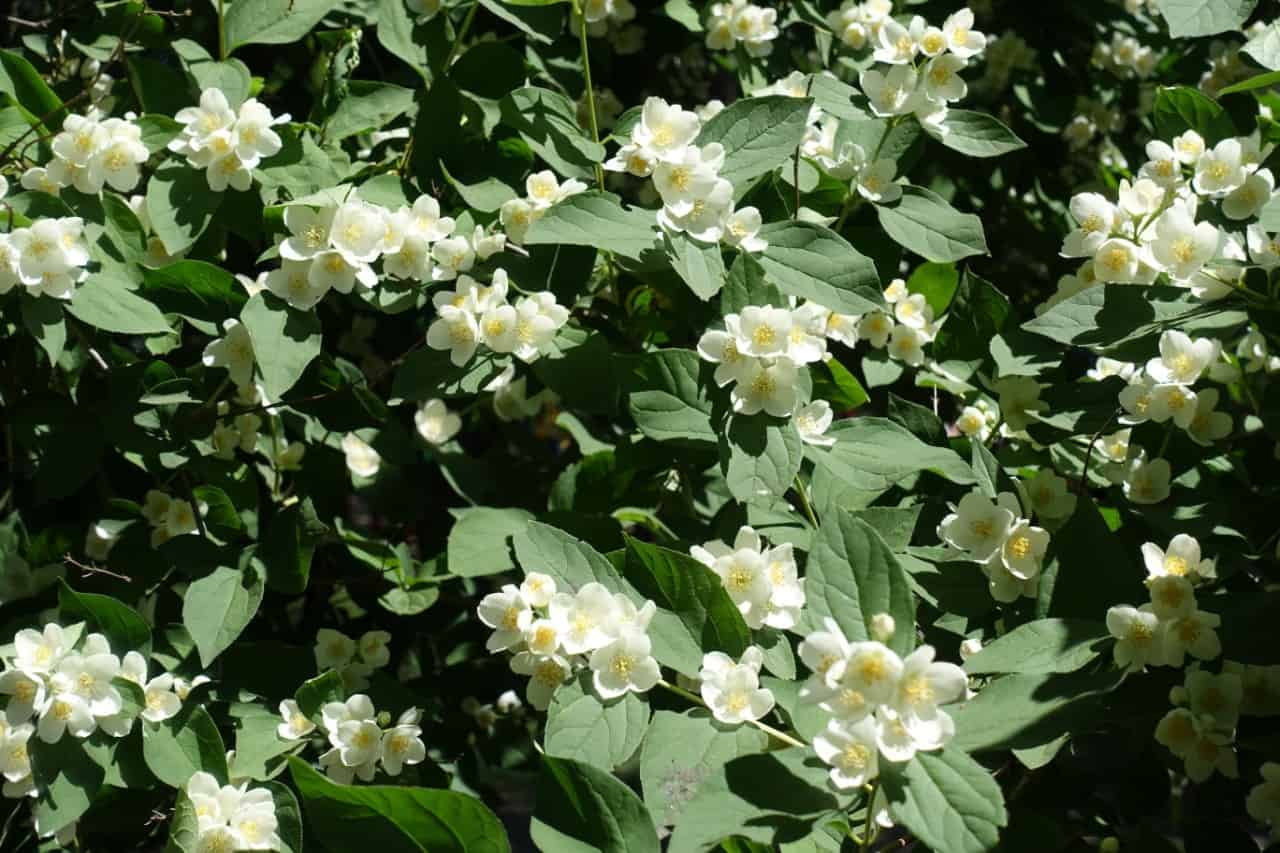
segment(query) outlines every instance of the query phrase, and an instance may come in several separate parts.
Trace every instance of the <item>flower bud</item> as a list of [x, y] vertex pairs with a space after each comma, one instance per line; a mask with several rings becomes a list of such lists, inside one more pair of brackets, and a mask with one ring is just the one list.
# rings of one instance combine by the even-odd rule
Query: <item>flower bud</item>
[[1179, 685], [1174, 687], [1170, 690], [1169, 699], [1172, 704], [1176, 706], [1186, 705], [1188, 701], [1188, 692], [1183, 686]]
[[871, 619], [869, 627], [872, 638], [880, 642], [887, 642], [894, 634], [896, 627], [895, 621], [891, 615], [882, 612], [874, 615]]
[[514, 690], [507, 690], [496, 699], [495, 706], [498, 712], [505, 715], [513, 714], [521, 710], [522, 706], [522, 702]]
[[960, 644], [959, 653], [961, 660], [966, 660], [978, 652], [982, 649], [982, 642], [976, 638], [967, 638]]

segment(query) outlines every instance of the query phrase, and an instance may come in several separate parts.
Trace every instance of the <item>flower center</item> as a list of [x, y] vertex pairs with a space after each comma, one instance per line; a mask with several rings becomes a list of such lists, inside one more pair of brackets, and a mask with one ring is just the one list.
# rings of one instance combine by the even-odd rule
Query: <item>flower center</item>
[[870, 757], [870, 750], [863, 744], [848, 744], [839, 755], [839, 762], [841, 769], [859, 771], [866, 767]]
[[1029, 538], [1024, 535], [1018, 535], [1010, 539], [1007, 547], [1010, 554], [1016, 559], [1023, 559], [1031, 552], [1032, 544]]

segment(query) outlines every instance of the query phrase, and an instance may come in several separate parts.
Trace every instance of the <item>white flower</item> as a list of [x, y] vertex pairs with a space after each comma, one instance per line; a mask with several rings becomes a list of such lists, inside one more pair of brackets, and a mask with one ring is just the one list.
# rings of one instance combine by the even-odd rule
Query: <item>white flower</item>
[[362, 263], [354, 265], [349, 261], [345, 253], [335, 250], [327, 250], [319, 254], [311, 261], [308, 273], [309, 282], [312, 288], [326, 291], [331, 289], [341, 293], [350, 293], [357, 281], [366, 288], [372, 288], [377, 282], [377, 277], [370, 265]]
[[364, 633], [360, 638], [357, 645], [363, 663], [373, 668], [383, 668], [390, 662], [390, 653], [389, 644], [391, 637], [389, 632], [381, 630], [372, 630]]
[[731, 391], [731, 400], [734, 412], [744, 415], [751, 415], [764, 411], [775, 417], [783, 418], [790, 417], [795, 408], [797, 400], [797, 366], [789, 358], [781, 357], [767, 360], [754, 360], [746, 365], [737, 383]]
[[376, 450], [354, 433], [347, 433], [342, 439], [341, 446], [345, 456], [348, 469], [354, 474], [361, 477], [375, 477], [381, 467], [381, 458]]
[[[36, 730], [28, 722], [7, 727], [0, 727], [0, 773], [4, 778], [8, 786], [29, 778], [31, 774], [31, 767], [28, 746], [31, 737]], [[12, 796], [7, 789], [4, 795]]]
[[453, 364], [460, 367], [468, 363], [474, 355], [480, 336], [480, 330], [475, 317], [470, 311], [450, 305], [445, 305], [438, 308], [438, 316], [428, 328], [426, 340], [428, 346], [437, 350], [448, 350]]
[[1195, 609], [1183, 617], [1173, 620], [1162, 626], [1164, 646], [1163, 650], [1166, 663], [1172, 666], [1181, 666], [1186, 653], [1199, 660], [1211, 660], [1216, 658], [1223, 652], [1216, 630], [1222, 620], [1217, 614]]
[[461, 430], [461, 417], [456, 413], [449, 410], [444, 402], [438, 398], [433, 398], [424, 403], [415, 413], [414, 418], [415, 426], [422, 438], [431, 444], [439, 446], [452, 439]]
[[68, 730], [74, 737], [81, 738], [89, 737], [96, 727], [93, 715], [87, 702], [73, 692], [58, 692], [50, 695], [39, 712], [39, 720], [37, 726], [37, 735], [44, 743], [56, 743]]
[[376, 717], [376, 713], [373, 703], [367, 695], [358, 693], [351, 696], [344, 702], [329, 702], [322, 706], [321, 711], [322, 721], [326, 732], [330, 739], [334, 738], [341, 724], [353, 720], [366, 720], [373, 721]]
[[757, 646], [748, 646], [738, 662], [721, 652], [714, 652], [704, 655], [701, 672], [701, 696], [715, 718], [721, 722], [732, 725], [763, 718], [771, 711], [775, 703], [772, 692], [759, 686], [759, 673], [762, 661], [762, 652]]
[[46, 674], [52, 672], [69, 650], [70, 645], [61, 626], [49, 622], [40, 633], [33, 629], [21, 629], [14, 637], [15, 654], [13, 663], [17, 668], [33, 673]]
[[670, 216], [683, 217], [691, 213], [696, 202], [707, 198], [720, 180], [718, 173], [725, 156], [724, 147], [717, 142], [700, 147], [691, 145], [669, 155], [656, 165], [653, 174], [653, 182]]
[[523, 198], [514, 198], [503, 203], [499, 212], [499, 220], [511, 241], [516, 244], [523, 243], [528, 229], [537, 219], [541, 218], [542, 212]]
[[872, 57], [878, 62], [899, 65], [911, 63], [919, 49], [914, 33], [923, 33], [924, 23], [922, 18], [915, 16], [910, 22], [910, 30], [892, 18], [885, 19], [877, 34], [877, 46]]
[[990, 428], [986, 414], [975, 406], [965, 406], [955, 423], [957, 431], [970, 438], [984, 443], [990, 435]]
[[1150, 246], [1154, 259], [1162, 265], [1173, 279], [1185, 280], [1197, 273], [1217, 252], [1220, 240], [1219, 232], [1212, 224], [1205, 222], [1196, 224], [1191, 213], [1184, 206], [1176, 205], [1163, 214], [1155, 223], [1156, 235]]
[[1136, 282], [1144, 277], [1141, 249], [1129, 240], [1121, 238], [1110, 238], [1101, 243], [1093, 255], [1094, 271], [1098, 281], [1124, 283]]
[[723, 387], [741, 379], [753, 364], [755, 360], [741, 352], [738, 341], [741, 336], [740, 319], [737, 314], [730, 314], [725, 317], [726, 330], [710, 330], [704, 333], [699, 341], [697, 349], [701, 358], [717, 365], [714, 375], [714, 380], [718, 386]]
[[1187, 334], [1174, 330], [1168, 330], [1162, 333], [1159, 343], [1160, 357], [1150, 360], [1146, 367], [1147, 372], [1156, 382], [1192, 385], [1198, 380], [1205, 369], [1217, 359], [1219, 352], [1216, 342], [1203, 338], [1193, 340]]
[[873, 68], [862, 71], [859, 78], [860, 86], [869, 99], [872, 110], [877, 116], [888, 117], [912, 112], [917, 83], [917, 73], [910, 65], [895, 65], [885, 73]]
[[1208, 446], [1230, 434], [1234, 423], [1230, 415], [1215, 410], [1220, 396], [1218, 389], [1208, 388], [1196, 393], [1195, 410], [1190, 422], [1186, 429], [1189, 437], [1199, 445]]
[[795, 414], [794, 420], [801, 439], [804, 443], [824, 447], [829, 447], [835, 444], [835, 439], [825, 435], [833, 420], [833, 414], [829, 403], [824, 400], [817, 400], [798, 409]]
[[241, 105], [236, 116], [237, 153], [243, 161], [256, 165], [260, 159], [272, 156], [282, 149], [282, 140], [271, 127], [288, 122], [290, 116], [286, 114], [276, 117], [272, 115], [268, 108], [254, 98], [250, 98]]
[[1047, 404], [1039, 398], [1042, 386], [1032, 378], [1023, 376], [1013, 376], [1000, 379], [995, 384], [994, 389], [998, 395], [998, 405], [1006, 425], [1012, 430], [1017, 431], [1022, 430], [1035, 421], [1031, 413], [1047, 409]]
[[[954, 725], [949, 716], [938, 707], [960, 699], [966, 695], [968, 681], [964, 671], [954, 664], [934, 661], [935, 652], [932, 646], [922, 645], [904, 659], [896, 693], [890, 704], [894, 714], [887, 722], [888, 726], [896, 728], [896, 723], [902, 723], [916, 748], [929, 750], [944, 746], [954, 733]], [[899, 759], [886, 753], [886, 758]], [[882, 727], [887, 723], [881, 720]]]
[[330, 207], [315, 209], [301, 205], [290, 205], [285, 208], [284, 223], [291, 235], [279, 244], [280, 255], [284, 260], [301, 261], [310, 260], [319, 253], [329, 248], [329, 237], [336, 210]]
[[312, 261], [297, 261], [285, 259], [281, 261], [281, 266], [267, 273], [264, 283], [267, 290], [284, 300], [294, 307], [303, 310], [308, 310], [316, 305], [329, 290], [329, 285], [317, 277], [313, 279], [311, 275]]
[[1227, 218], [1239, 221], [1253, 218], [1258, 215], [1264, 205], [1271, 199], [1276, 184], [1270, 169], [1260, 169], [1248, 177], [1241, 186], [1230, 192], [1222, 201], [1222, 212]]
[[202, 363], [206, 366], [226, 368], [234, 384], [239, 388], [251, 384], [255, 362], [253, 344], [247, 328], [236, 319], [229, 319], [223, 322], [224, 336], [207, 345], [202, 356]]
[[529, 203], [536, 209], [545, 209], [570, 196], [585, 191], [586, 187], [582, 182], [574, 179], [569, 179], [561, 186], [554, 172], [547, 169], [529, 176], [526, 180], [526, 190]]
[[937, 532], [940, 539], [965, 553], [975, 562], [984, 562], [991, 558], [1003, 545], [1016, 518], [1016, 513], [988, 498], [979, 491], [975, 489], [961, 499], [954, 512], [948, 515], [939, 523]]
[[896, 690], [902, 676], [904, 664], [897, 654], [880, 642], [874, 641], [852, 642], [842, 677], [841, 684], [857, 691], [870, 706], [877, 706], [893, 701]]
[[1250, 790], [1246, 800], [1246, 810], [1251, 817], [1260, 823], [1265, 823], [1271, 825], [1273, 837], [1280, 824], [1280, 764], [1268, 761], [1263, 763], [1260, 768], [1261, 782]]
[[322, 672], [331, 669], [340, 669], [352, 661], [357, 651], [356, 642], [341, 632], [327, 628], [322, 628], [317, 631], [316, 642], [313, 650], [317, 668]]
[[847, 659], [851, 650], [851, 645], [836, 622], [831, 617], [824, 617], [823, 622], [824, 630], [809, 633], [797, 648], [803, 663], [812, 671], [814, 678], [829, 687], [835, 686], [844, 673]]
[[930, 60], [925, 67], [923, 73], [924, 91], [927, 98], [937, 102], [951, 102], [963, 99], [967, 93], [967, 85], [959, 74], [967, 65], [966, 60], [958, 55], [941, 55]]
[[879, 349], [885, 347], [894, 328], [893, 320], [889, 315], [879, 311], [874, 311], [863, 315], [858, 324], [857, 334], [868, 341], [872, 347]]
[[1212, 722], [1212, 727], [1222, 731], [1232, 731], [1237, 725], [1243, 699], [1243, 685], [1239, 675], [1229, 672], [1215, 674], [1202, 670], [1194, 670], [1187, 673], [1184, 683], [1190, 712], [1202, 723]]
[[[5, 670], [0, 676], [0, 693], [10, 696], [5, 710], [8, 723], [13, 727], [29, 720], [44, 703], [45, 697], [45, 680], [38, 674], [14, 668]], [[0, 722], [0, 731], [5, 727]]]
[[608, 644], [592, 653], [588, 662], [593, 674], [593, 685], [600, 698], [607, 700], [621, 696], [627, 692], [643, 693], [653, 688], [660, 678], [659, 665], [650, 654], [651, 644], [647, 635], [638, 631], [626, 631]]
[[730, 598], [742, 614], [749, 627], [756, 628], [762, 627], [769, 610], [769, 603], [773, 593], [772, 583], [767, 563], [758, 538], [752, 530], [744, 527], [740, 530], [733, 550], [726, 549], [713, 557], [704, 549], [693, 552], [695, 557], [705, 560], [701, 555], [711, 558], [710, 566], [720, 578]]
[[401, 716], [397, 725], [388, 729], [383, 733], [380, 748], [382, 766], [389, 775], [398, 776], [404, 765], [412, 765], [422, 762], [426, 756], [426, 749], [421, 737], [422, 731], [417, 722], [419, 715], [417, 709], [412, 709]]
[[981, 651], [983, 647], [981, 640], [976, 638], [967, 638], [961, 642], [959, 649], [959, 655], [962, 660], [966, 660]]
[[1050, 538], [1048, 533], [1041, 528], [1033, 526], [1025, 519], [1018, 519], [1010, 529], [1000, 551], [1002, 563], [1009, 573], [1020, 580], [1031, 580], [1039, 575]]
[[747, 252], [763, 252], [769, 244], [764, 239], [759, 237], [758, 233], [762, 225], [762, 220], [758, 209], [752, 206], [747, 206], [734, 211], [726, 220], [724, 230], [724, 241]]
[[508, 584], [503, 586], [500, 592], [488, 594], [481, 601], [478, 607], [478, 615], [483, 624], [495, 630], [485, 645], [490, 652], [502, 651], [523, 643], [523, 634], [534, 617], [531, 609], [516, 586]]
[[554, 578], [539, 572], [529, 572], [522, 583], [520, 589], [525, 599], [532, 607], [546, 607], [556, 593], [557, 586]]
[[459, 273], [469, 271], [474, 264], [476, 253], [471, 241], [461, 236], [443, 238], [432, 246], [432, 256], [435, 264], [432, 270], [432, 279], [438, 281], [447, 281], [455, 279]]
[[526, 691], [526, 696], [530, 703], [536, 710], [545, 711], [556, 689], [570, 677], [571, 667], [566, 659], [558, 655], [538, 655], [528, 652], [522, 652], [515, 655], [510, 662], [510, 668], [516, 673], [531, 676]]
[[1142, 671], [1148, 663], [1156, 664], [1162, 662], [1163, 654], [1158, 637], [1159, 619], [1147, 605], [1140, 609], [1127, 605], [1109, 607], [1106, 616], [1106, 623], [1109, 633], [1117, 639], [1114, 654], [1116, 665], [1131, 671]]
[[851, 724], [846, 724], [834, 719], [830, 721], [825, 729], [814, 738], [813, 746], [818, 757], [832, 768], [829, 773], [832, 784], [839, 789], [858, 788], [878, 775], [878, 752], [875, 720], [869, 716]]
[[1188, 777], [1192, 782], [1201, 783], [1207, 780], [1215, 770], [1228, 778], [1236, 778], [1238, 774], [1236, 755], [1231, 745], [1233, 739], [1230, 734], [1216, 732], [1202, 726], [1197, 726], [1197, 737], [1195, 743], [1184, 756], [1185, 770]]
[[173, 690], [174, 678], [170, 673], [163, 673], [147, 682], [144, 687], [144, 706], [139, 715], [144, 719], [153, 722], [158, 722], [174, 717], [181, 709], [181, 701]]
[[331, 740], [339, 752], [339, 758], [345, 767], [356, 768], [373, 763], [380, 757], [382, 731], [373, 719], [350, 719], [339, 723], [331, 735]]
[[672, 105], [658, 97], [648, 97], [643, 105], [640, 123], [632, 130], [632, 141], [661, 161], [671, 159], [683, 153], [686, 147], [691, 145], [701, 129], [701, 123], [693, 112], [685, 110], [678, 105]]
[[1047, 468], [1042, 468], [1027, 485], [1027, 490], [1036, 514], [1045, 519], [1062, 519], [1071, 515], [1074, 511], [1077, 501], [1076, 496], [1069, 492], [1066, 480]]
[[1217, 575], [1213, 560], [1201, 558], [1201, 549], [1197, 539], [1186, 534], [1178, 534], [1172, 538], [1167, 549], [1163, 550], [1153, 542], [1144, 543], [1141, 550], [1149, 578], [1167, 576], [1195, 578], [1211, 578]]
[[1149, 578], [1146, 582], [1150, 596], [1152, 612], [1161, 620], [1170, 620], [1180, 618], [1191, 612], [1196, 606], [1195, 594], [1189, 580], [1184, 577], [1167, 574]]
[[583, 654], [595, 651], [610, 643], [615, 637], [615, 626], [619, 613], [617, 600], [601, 583], [592, 582], [584, 585], [574, 594], [557, 593], [552, 596], [548, 605], [550, 618], [564, 627], [559, 641], [566, 654]]
[[1139, 176], [1153, 181], [1163, 187], [1170, 187], [1176, 185], [1182, 178], [1181, 167], [1177, 154], [1172, 146], [1159, 140], [1152, 140], [1146, 144], [1145, 152], [1148, 159], [1139, 171]]
[[942, 28], [950, 51], [957, 56], [963, 58], [972, 57], [986, 48], [986, 36], [973, 30], [974, 16], [972, 10], [965, 8], [950, 15], [945, 21]]
[[928, 342], [921, 331], [906, 325], [896, 325], [893, 330], [888, 343], [888, 352], [891, 357], [904, 362], [912, 366], [919, 366], [924, 363], [925, 357], [922, 344]]
[[857, 172], [856, 189], [861, 196], [876, 203], [891, 203], [902, 196], [902, 187], [893, 181], [898, 167], [893, 159], [882, 158], [862, 165]]
[[1087, 371], [1087, 376], [1095, 381], [1101, 381], [1112, 376], [1118, 376], [1126, 380], [1132, 380], [1137, 368], [1133, 363], [1121, 361], [1105, 357], [1099, 357], [1092, 368]]
[[1150, 461], [1140, 457], [1130, 461], [1123, 485], [1124, 494], [1132, 503], [1147, 504], [1159, 503], [1169, 496], [1170, 490], [1171, 467], [1167, 461], [1161, 458]]
[[276, 727], [277, 735], [283, 740], [297, 740], [307, 736], [317, 729], [315, 723], [302, 713], [296, 701], [292, 699], [281, 700], [278, 709], [283, 721]]
[[1197, 720], [1186, 708], [1175, 708], [1168, 712], [1157, 724], [1154, 735], [1155, 739], [1167, 748], [1177, 757], [1182, 758], [1195, 744], [1197, 737]]
[[1247, 176], [1243, 160], [1243, 150], [1239, 140], [1232, 138], [1221, 140], [1212, 150], [1205, 150], [1195, 161], [1195, 174], [1192, 184], [1197, 193], [1214, 197], [1219, 197], [1225, 195], [1243, 184]]

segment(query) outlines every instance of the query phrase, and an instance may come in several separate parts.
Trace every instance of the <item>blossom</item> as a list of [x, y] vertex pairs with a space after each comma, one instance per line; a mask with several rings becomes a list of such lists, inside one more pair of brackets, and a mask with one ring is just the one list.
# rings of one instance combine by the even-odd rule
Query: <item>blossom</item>
[[1216, 658], [1223, 652], [1216, 630], [1222, 620], [1217, 614], [1197, 609], [1193, 609], [1183, 617], [1172, 620], [1163, 626], [1163, 650], [1165, 661], [1172, 666], [1181, 666], [1187, 653], [1199, 660], [1211, 660]]
[[1208, 222], [1196, 223], [1192, 214], [1184, 206], [1174, 205], [1155, 222], [1155, 238], [1149, 244], [1155, 260], [1162, 265], [1173, 279], [1184, 280], [1191, 277], [1216, 255], [1220, 241], [1218, 229]]
[[1246, 802], [1246, 811], [1257, 822], [1270, 824], [1273, 837], [1280, 826], [1280, 764], [1273, 762], [1264, 762], [1260, 767], [1261, 782], [1250, 789]]
[[343, 436], [341, 446], [346, 458], [347, 467], [354, 474], [361, 477], [375, 477], [381, 467], [381, 458], [377, 451], [355, 433], [349, 433]]
[[825, 435], [833, 420], [833, 414], [829, 403], [824, 400], [816, 400], [796, 410], [794, 417], [796, 427], [802, 441], [808, 444], [824, 447], [829, 447], [835, 444], [836, 439]]
[[1117, 639], [1113, 654], [1117, 665], [1131, 671], [1141, 671], [1149, 663], [1156, 664], [1161, 662], [1163, 656], [1158, 639], [1159, 618], [1146, 606], [1140, 609], [1127, 605], [1118, 605], [1107, 609], [1106, 622], [1109, 633]]
[[1039, 399], [1042, 386], [1032, 378], [1023, 376], [1013, 376], [1003, 378], [997, 381], [994, 388], [998, 396], [998, 404], [1005, 423], [1012, 430], [1022, 430], [1035, 421], [1032, 413], [1046, 409], [1048, 404]]
[[229, 319], [223, 322], [224, 336], [207, 345], [202, 356], [202, 364], [213, 367], [226, 367], [233, 382], [238, 388], [251, 385], [255, 361], [253, 344], [247, 328], [236, 319]]
[[316, 730], [316, 724], [302, 713], [296, 701], [292, 699], [287, 699], [280, 702], [278, 708], [282, 721], [276, 728], [277, 735], [283, 740], [297, 740], [305, 737]]
[[1255, 217], [1270, 199], [1275, 188], [1275, 178], [1269, 169], [1260, 169], [1247, 177], [1243, 183], [1224, 197], [1221, 203], [1222, 214], [1231, 220], [1245, 220]]
[[889, 117], [904, 114], [913, 111], [913, 103], [918, 79], [916, 71], [910, 65], [895, 65], [886, 72], [873, 68], [862, 71], [859, 78], [859, 84], [869, 100], [872, 111], [878, 116]]
[[737, 663], [723, 652], [712, 652], [704, 655], [700, 674], [702, 699], [718, 721], [732, 725], [763, 718], [772, 710], [775, 701], [772, 692], [759, 686], [759, 673], [762, 662], [762, 652], [757, 646], [748, 646]]
[[1068, 491], [1067, 481], [1048, 468], [1042, 468], [1027, 485], [1027, 492], [1037, 515], [1047, 519], [1062, 519], [1070, 516], [1074, 512], [1077, 497]]
[[624, 631], [608, 644], [592, 652], [588, 662], [593, 674], [593, 683], [596, 693], [604, 700], [616, 698], [627, 692], [646, 692], [655, 686], [660, 677], [659, 665], [650, 654], [651, 644], [647, 635], [638, 631]]
[[642, 106], [641, 119], [632, 132], [632, 141], [658, 160], [676, 159], [691, 145], [701, 129], [701, 123], [695, 114], [677, 105], [672, 105], [658, 97], [648, 97]]
[[1130, 463], [1123, 484], [1123, 489], [1126, 496], [1132, 503], [1147, 504], [1158, 503], [1167, 498], [1170, 492], [1171, 469], [1169, 463], [1163, 459], [1148, 461], [1143, 458], [1135, 458]]
[[1215, 577], [1216, 572], [1213, 559], [1202, 559], [1200, 545], [1195, 538], [1186, 534], [1177, 534], [1171, 539], [1167, 549], [1162, 549], [1154, 543], [1148, 542], [1141, 546], [1141, 553], [1150, 579], [1169, 575], [1194, 579]]
[[942, 28], [949, 50], [958, 57], [967, 58], [983, 51], [986, 46], [986, 35], [973, 30], [974, 16], [972, 10], [965, 8], [951, 14], [945, 21]]
[[789, 358], [778, 358], [770, 360], [754, 360], [746, 365], [743, 374], [731, 392], [732, 409], [740, 415], [752, 415], [764, 411], [773, 416], [781, 418], [789, 417], [795, 408], [797, 399], [797, 367]]
[[1239, 140], [1232, 138], [1228, 138], [1221, 141], [1211, 149], [1203, 151], [1195, 161], [1195, 173], [1192, 184], [1197, 193], [1218, 197], [1225, 195], [1243, 184], [1246, 177], [1245, 167], [1243, 161], [1243, 150]]
[[503, 586], [500, 592], [487, 594], [481, 601], [478, 608], [478, 616], [484, 624], [494, 630], [486, 644], [488, 651], [495, 652], [514, 647], [523, 641], [523, 633], [532, 619], [533, 614], [518, 588], [510, 583]]
[[424, 440], [433, 445], [441, 445], [453, 438], [461, 430], [461, 417], [456, 413], [449, 410], [444, 402], [438, 398], [432, 398], [424, 403], [415, 413], [414, 420], [417, 430]]
[[740, 248], [746, 252], [754, 253], [764, 251], [768, 245], [767, 241], [757, 235], [762, 225], [762, 220], [758, 209], [752, 206], [746, 206], [731, 213], [725, 223], [723, 239], [729, 244]]
[[468, 363], [474, 355], [480, 338], [480, 331], [475, 316], [469, 311], [450, 305], [445, 305], [438, 308], [438, 316], [428, 328], [426, 340], [428, 346], [437, 350], [449, 350], [452, 364], [459, 367]]
[[412, 765], [422, 762], [426, 756], [426, 748], [421, 738], [422, 730], [418, 724], [420, 713], [415, 709], [410, 709], [399, 718], [396, 725], [383, 732], [380, 744], [380, 758], [383, 768], [389, 775], [398, 776], [404, 765]]
[[352, 661], [356, 655], [357, 649], [355, 641], [341, 632], [327, 628], [322, 628], [317, 631], [316, 641], [313, 651], [317, 667], [321, 672], [331, 669], [340, 669]]
[[556, 689], [569, 678], [572, 671], [568, 661], [560, 655], [539, 655], [528, 652], [522, 652], [515, 655], [509, 664], [514, 673], [531, 676], [525, 692], [530, 704], [537, 710], [545, 712]]
[[975, 489], [963, 497], [952, 512], [939, 523], [937, 532], [940, 539], [965, 553], [974, 561], [985, 562], [997, 553], [1007, 538], [1016, 518], [1016, 513], [1003, 504], [993, 501]]
[[1190, 385], [1199, 379], [1204, 370], [1218, 358], [1218, 346], [1213, 340], [1202, 338], [1194, 340], [1184, 333], [1176, 330], [1168, 330], [1162, 333], [1159, 343], [1160, 357], [1152, 359], [1146, 365], [1147, 372], [1156, 382]]
[[872, 717], [866, 717], [850, 725], [834, 719], [813, 740], [814, 749], [820, 759], [831, 767], [829, 774], [832, 784], [839, 789], [858, 788], [878, 775], [878, 752], [876, 726]]

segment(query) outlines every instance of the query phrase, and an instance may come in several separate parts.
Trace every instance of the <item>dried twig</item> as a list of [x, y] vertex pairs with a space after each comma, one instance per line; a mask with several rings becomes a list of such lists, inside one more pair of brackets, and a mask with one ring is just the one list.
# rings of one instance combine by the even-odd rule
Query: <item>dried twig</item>
[[66, 553], [63, 557], [65, 563], [78, 569], [84, 574], [88, 575], [93, 574], [104, 575], [116, 579], [131, 583], [134, 581], [131, 577], [95, 565], [82, 563], [74, 558], [70, 553]]

